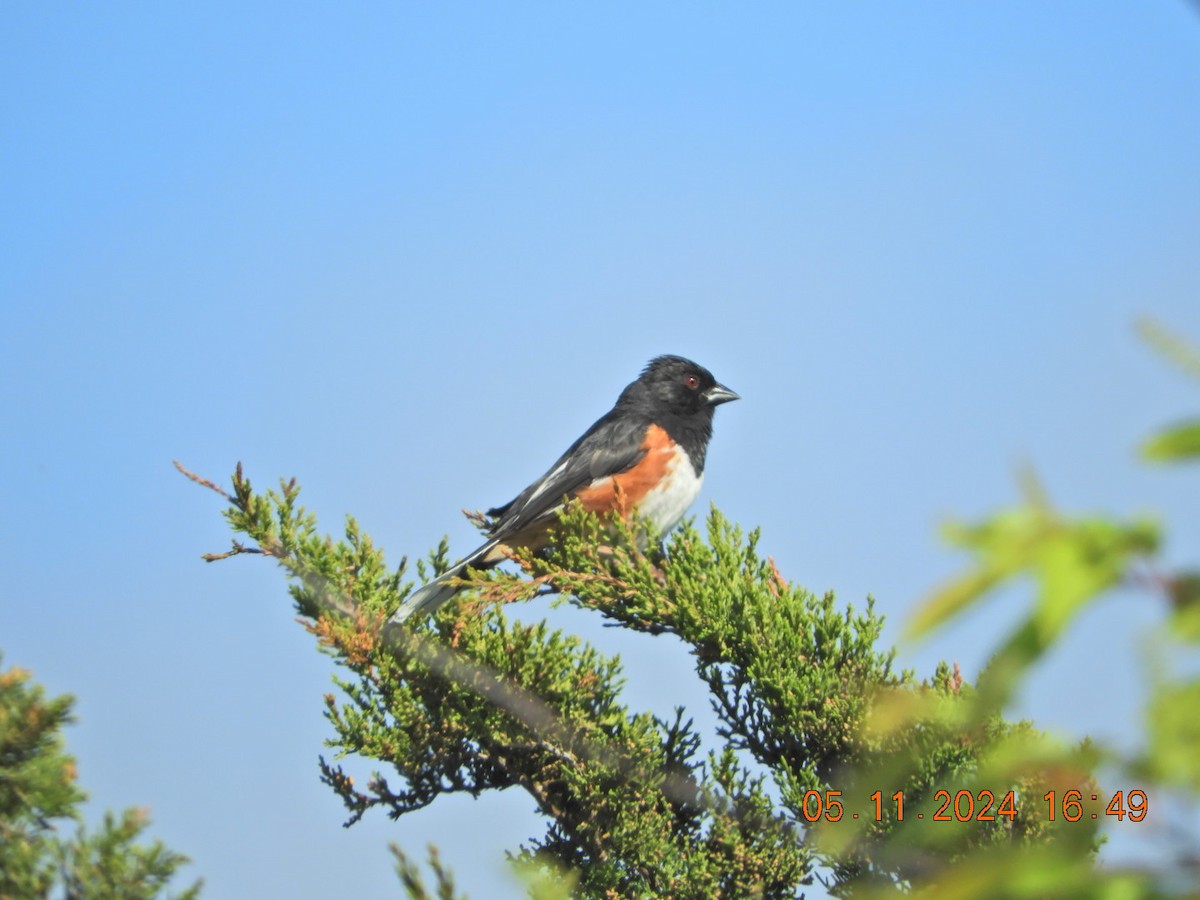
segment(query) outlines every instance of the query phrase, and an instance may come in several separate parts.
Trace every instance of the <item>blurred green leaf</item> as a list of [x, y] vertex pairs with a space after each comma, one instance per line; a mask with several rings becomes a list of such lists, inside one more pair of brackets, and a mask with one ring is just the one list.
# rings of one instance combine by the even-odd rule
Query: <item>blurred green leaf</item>
[[1097, 518], [1065, 523], [1039, 551], [1035, 567], [1042, 589], [1033, 615], [1039, 636], [1046, 641], [1055, 639], [1087, 601], [1117, 583], [1124, 574], [1132, 557], [1152, 553], [1157, 547], [1159, 540], [1157, 527], [1151, 522], [1137, 521], [1127, 525], [1110, 520]]
[[536, 858], [519, 858], [512, 862], [517, 875], [524, 884], [529, 900], [572, 900], [579, 880], [579, 873], [568, 870], [546, 855]]
[[434, 900], [435, 895], [438, 900], [466, 900], [466, 895], [457, 895], [453, 875], [442, 862], [436, 846], [431, 844], [427, 846], [428, 863], [434, 877], [435, 886], [432, 890], [426, 883], [417, 864], [396, 844], [392, 843], [389, 848], [394, 858], [394, 867], [402, 887], [410, 900]]
[[1102, 517], [1066, 519], [1051, 508], [1043, 491], [1025, 492], [1030, 501], [972, 526], [953, 524], [944, 531], [948, 540], [974, 553], [979, 564], [935, 591], [914, 616], [907, 630], [909, 637], [920, 636], [965, 610], [992, 589], [1017, 575], [1032, 576], [1038, 588], [1034, 604], [1024, 621], [1003, 641], [979, 679], [979, 704], [975, 714], [984, 717], [1002, 709], [1027, 668], [1041, 657], [1088, 602], [1121, 581], [1133, 557], [1152, 553], [1159, 543], [1158, 526], [1145, 520], [1125, 523]]
[[1200, 572], [1190, 571], [1177, 574], [1166, 582], [1166, 588], [1173, 607], [1170, 622], [1170, 626], [1174, 634], [1181, 639], [1192, 642], [1200, 642]]
[[[927, 900], [974, 900], [1054, 897], [1063, 900], [1078, 898], [1082, 900], [1129, 900], [1157, 896], [1144, 873], [1115, 870], [1105, 873], [1093, 866], [1088, 858], [1072, 851], [1069, 847], [1052, 846], [1029, 849], [1016, 848], [1000, 850], [986, 848], [942, 869], [922, 885], [919, 895]], [[870, 898], [887, 896], [885, 891], [863, 895]]]
[[908, 637], [919, 637], [961, 612], [999, 584], [1019, 574], [1030, 574], [1039, 582], [1039, 595], [1030, 620], [1029, 636], [1043, 644], [1054, 639], [1087, 601], [1120, 580], [1132, 556], [1153, 552], [1159, 542], [1157, 526], [1150, 521], [1137, 521], [1127, 524], [1104, 518], [1068, 520], [1041, 502], [1004, 511], [974, 527], [955, 523], [943, 530], [948, 541], [971, 551], [978, 559], [978, 565], [935, 591], [916, 612], [907, 629]]
[[1182, 785], [1193, 791], [1200, 791], [1200, 714], [1200, 680], [1164, 683], [1158, 686], [1150, 702], [1147, 725], [1149, 740], [1147, 753], [1150, 769], [1154, 776], [1169, 784]]
[[1200, 420], [1189, 420], [1169, 428], [1146, 441], [1141, 448], [1141, 454], [1144, 459], [1154, 462], [1167, 462], [1200, 457]]
[[943, 527], [943, 536], [950, 543], [973, 552], [981, 561], [977, 567], [953, 579], [937, 590], [920, 606], [908, 625], [907, 636], [913, 638], [923, 635], [964, 610], [986, 593], [1008, 578], [1029, 567], [1036, 550], [1053, 527], [1052, 514], [1039, 504], [1004, 511], [976, 525], [951, 523]]
[[910, 620], [906, 633], [907, 638], [919, 638], [961, 612], [994, 587], [1010, 573], [980, 567], [952, 580], [935, 591], [921, 606]]
[[1200, 377], [1200, 348], [1183, 339], [1153, 318], [1144, 317], [1135, 324], [1143, 339], [1153, 346], [1160, 354], [1174, 363], [1182, 370], [1196, 377]]

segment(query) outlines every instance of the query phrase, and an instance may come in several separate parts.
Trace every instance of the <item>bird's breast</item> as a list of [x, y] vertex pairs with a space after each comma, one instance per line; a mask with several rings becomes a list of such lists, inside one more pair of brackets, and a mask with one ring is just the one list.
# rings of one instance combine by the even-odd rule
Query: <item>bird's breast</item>
[[651, 425], [641, 446], [643, 454], [637, 463], [626, 471], [600, 479], [577, 493], [578, 498], [587, 509], [599, 513], [616, 513], [627, 517], [632, 510], [652, 522], [662, 534], [676, 525], [698, 495], [703, 475], [698, 474], [687, 452], [659, 426]]
[[659, 532], [664, 534], [676, 526], [698, 496], [703, 480], [703, 474], [697, 474], [686, 452], [676, 445], [666, 464], [664, 475], [652, 489], [648, 491], [637, 505], [638, 514], [654, 523]]

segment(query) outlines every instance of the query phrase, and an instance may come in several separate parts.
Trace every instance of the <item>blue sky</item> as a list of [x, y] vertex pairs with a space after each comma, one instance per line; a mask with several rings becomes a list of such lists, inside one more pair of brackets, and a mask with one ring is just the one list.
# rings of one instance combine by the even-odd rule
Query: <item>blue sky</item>
[[[80, 723], [69, 736], [95, 807], [149, 805], [158, 835], [192, 857], [212, 896], [385, 896], [396, 892], [384, 846], [438, 843], [474, 897], [514, 895], [500, 853], [539, 831], [529, 799], [517, 794], [447, 802], [394, 824], [379, 816], [345, 832], [339, 801], [316, 780], [331, 666], [293, 620], [281, 577], [257, 559], [204, 566], [197, 557], [228, 543], [217, 502], [176, 475], [170, 460], [222, 479], [239, 459], [260, 486], [294, 474], [329, 531], [352, 512], [395, 559], [427, 550], [446, 532], [461, 553], [475, 535], [456, 511], [504, 502], [544, 469], [654, 354], [695, 357], [745, 398], [719, 410], [702, 501], [764, 531], [763, 544], [791, 580], [857, 603], [873, 593], [895, 639], [917, 601], [964, 561], [939, 545], [936, 526], [950, 516], [978, 516], [1015, 499], [1014, 468], [1029, 460], [1067, 510], [1152, 513], [1169, 522], [1168, 560], [1196, 561], [1195, 472], [1143, 469], [1131, 450], [1154, 427], [1196, 409], [1196, 390], [1137, 341], [1131, 323], [1148, 313], [1200, 341], [1200, 14], [1181, 0], [1134, 3], [1090, 3], [432, 5], [6, 4], [0, 12], [0, 290], [1, 545], [0, 650], [53, 689], [77, 694]], [[1139, 665], [1152, 655], [1158, 600], [1122, 591], [1089, 612], [1012, 711], [1054, 731], [1136, 744]], [[555, 619], [625, 657], [635, 705], [664, 711], [683, 702], [703, 720], [706, 704], [680, 648], [599, 628], [593, 617], [565, 609]], [[1016, 589], [900, 657], [926, 674], [938, 658], [957, 659], [971, 678], [1029, 597]], [[1155, 834], [1126, 831], [1106, 851], [1115, 860], [1145, 853]]]

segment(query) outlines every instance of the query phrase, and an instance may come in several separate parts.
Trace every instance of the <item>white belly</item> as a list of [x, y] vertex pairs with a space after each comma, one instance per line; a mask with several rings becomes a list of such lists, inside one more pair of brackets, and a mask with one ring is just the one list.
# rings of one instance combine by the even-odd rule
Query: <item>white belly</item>
[[637, 508], [639, 515], [653, 522], [663, 535], [676, 526], [699, 494], [704, 475], [697, 475], [686, 453], [680, 449], [675, 452], [667, 467], [667, 473], [658, 486], [646, 494]]

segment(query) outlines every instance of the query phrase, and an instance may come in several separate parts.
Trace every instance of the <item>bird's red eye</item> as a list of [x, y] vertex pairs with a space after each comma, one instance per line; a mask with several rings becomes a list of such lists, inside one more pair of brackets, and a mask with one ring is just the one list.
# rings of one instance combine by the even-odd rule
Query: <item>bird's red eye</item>
[[700, 378], [694, 374], [689, 374], [684, 377], [683, 382], [687, 388], [694, 390], [698, 388], [700, 384]]

